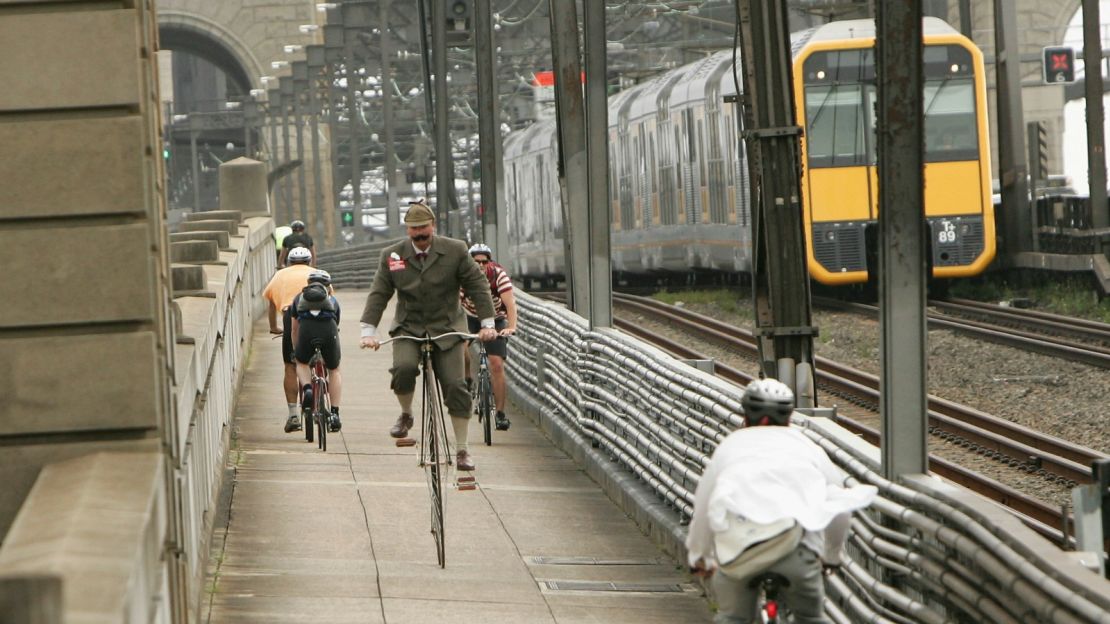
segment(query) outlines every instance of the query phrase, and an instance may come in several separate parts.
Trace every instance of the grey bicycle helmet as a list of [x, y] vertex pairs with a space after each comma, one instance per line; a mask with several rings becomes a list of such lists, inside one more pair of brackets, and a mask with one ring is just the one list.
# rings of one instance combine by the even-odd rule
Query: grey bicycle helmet
[[747, 386], [741, 400], [746, 423], [750, 426], [766, 424], [782, 426], [788, 424], [794, 408], [794, 395], [791, 389], [780, 381], [768, 378], [754, 381]]
[[476, 243], [469, 248], [469, 253], [472, 257], [478, 254], [482, 254], [486, 255], [489, 259], [493, 259], [492, 249], [487, 245], [480, 243]]
[[317, 270], [312, 272], [308, 275], [307, 280], [310, 283], [319, 283], [327, 286], [331, 285], [331, 276], [327, 271], [321, 270]]

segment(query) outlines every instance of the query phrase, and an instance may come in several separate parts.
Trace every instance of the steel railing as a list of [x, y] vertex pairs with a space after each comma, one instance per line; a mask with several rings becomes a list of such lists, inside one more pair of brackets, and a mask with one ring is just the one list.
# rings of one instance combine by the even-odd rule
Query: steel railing
[[[875, 504], [854, 517], [846, 565], [827, 582], [826, 612], [835, 622], [1110, 622], [1110, 584], [1025, 526], [1000, 507], [933, 476], [914, 475], [895, 483], [882, 478], [878, 450], [861, 442], [828, 420], [797, 416], [797, 423], [852, 479], [878, 486], [881, 495]], [[590, 331], [584, 319], [555, 304], [516, 291], [520, 329], [510, 342], [509, 379], [533, 409], [608, 457], [620, 470], [629, 472], [670, 511], [671, 533], [683, 536], [699, 476], [720, 439], [741, 424], [741, 390], [615, 330]]]

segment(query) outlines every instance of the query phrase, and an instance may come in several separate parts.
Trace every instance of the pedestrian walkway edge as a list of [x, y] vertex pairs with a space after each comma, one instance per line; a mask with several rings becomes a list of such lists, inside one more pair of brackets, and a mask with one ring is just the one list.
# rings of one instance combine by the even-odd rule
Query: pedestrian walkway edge
[[536, 401], [524, 393], [515, 384], [509, 383], [509, 389], [512, 401], [521, 412], [529, 416], [546, 436], [561, 450], [569, 455], [594, 481], [598, 483], [613, 502], [636, 522], [641, 531], [650, 538], [668, 555], [674, 558], [677, 564], [685, 567], [686, 557], [685, 538], [687, 531], [685, 525], [680, 522], [680, 512], [666, 505], [642, 481], [603, 452], [595, 449], [587, 438], [560, 419], [553, 417]]

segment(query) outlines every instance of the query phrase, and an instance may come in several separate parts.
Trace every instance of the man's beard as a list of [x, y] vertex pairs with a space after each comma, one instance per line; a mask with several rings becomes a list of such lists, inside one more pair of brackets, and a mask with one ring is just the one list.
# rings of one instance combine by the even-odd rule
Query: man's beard
[[414, 242], [425, 242], [431, 239], [431, 234], [421, 234], [419, 235], [415, 235], [410, 238]]

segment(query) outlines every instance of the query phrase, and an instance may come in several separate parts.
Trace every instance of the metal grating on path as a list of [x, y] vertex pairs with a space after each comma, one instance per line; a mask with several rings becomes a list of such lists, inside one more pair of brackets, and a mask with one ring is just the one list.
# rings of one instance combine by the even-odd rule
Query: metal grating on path
[[565, 580], [548, 580], [540, 582], [541, 587], [551, 591], [579, 591], [612, 592], [668, 593], [680, 593], [684, 591], [682, 585], [671, 583], [645, 583], [623, 582], [593, 581]]
[[524, 558], [527, 565], [589, 565], [628, 566], [659, 565], [660, 561], [656, 558], [650, 559], [610, 559], [582, 556], [529, 556]]

